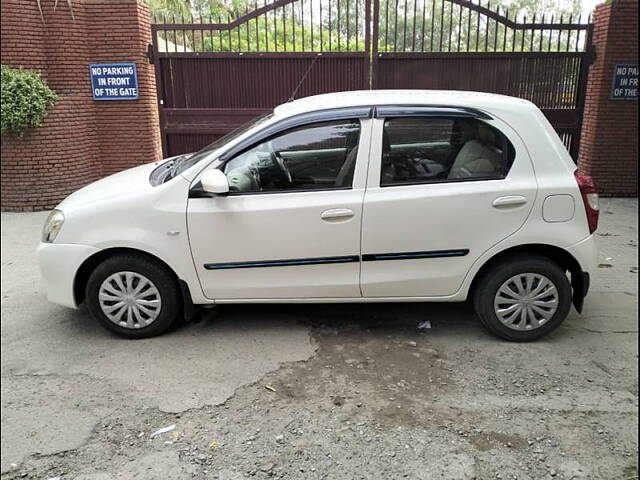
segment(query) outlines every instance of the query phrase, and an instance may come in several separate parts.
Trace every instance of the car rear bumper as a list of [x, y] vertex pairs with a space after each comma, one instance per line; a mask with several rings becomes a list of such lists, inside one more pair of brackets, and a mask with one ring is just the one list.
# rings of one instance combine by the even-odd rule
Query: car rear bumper
[[72, 308], [78, 308], [74, 293], [74, 282], [78, 269], [87, 258], [99, 251], [97, 248], [84, 245], [45, 243], [40, 243], [37, 249], [37, 258], [40, 271], [45, 283], [47, 294], [47, 299], [51, 302]]
[[579, 262], [582, 271], [592, 276], [594, 275], [597, 269], [598, 257], [598, 252], [594, 235], [590, 235], [590, 236], [579, 242], [565, 249]]
[[584, 300], [589, 290], [591, 281], [591, 276], [594, 274], [597, 267], [598, 253], [594, 235], [591, 235], [584, 240], [566, 249], [577, 261], [580, 267], [580, 272], [571, 271], [571, 282], [573, 290], [573, 303], [577, 311], [581, 313], [583, 308]]
[[583, 297], [587, 295], [590, 287], [590, 277], [589, 273], [583, 272]]

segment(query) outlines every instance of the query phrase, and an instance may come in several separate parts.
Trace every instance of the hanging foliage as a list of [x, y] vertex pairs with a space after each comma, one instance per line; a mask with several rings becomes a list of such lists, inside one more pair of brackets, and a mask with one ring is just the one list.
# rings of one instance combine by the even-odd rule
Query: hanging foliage
[[13, 68], [1, 65], [1, 134], [20, 132], [28, 128], [36, 127], [41, 125], [47, 109], [57, 101], [58, 95], [45, 84], [38, 73], [29, 70]]

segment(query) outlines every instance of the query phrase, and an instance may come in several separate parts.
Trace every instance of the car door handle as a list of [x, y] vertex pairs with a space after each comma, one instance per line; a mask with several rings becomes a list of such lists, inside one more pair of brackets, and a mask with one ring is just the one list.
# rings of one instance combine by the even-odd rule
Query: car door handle
[[500, 197], [495, 199], [492, 204], [494, 208], [509, 207], [513, 207], [522, 205], [526, 203], [527, 201], [526, 197], [518, 195], [514, 195], [512, 196], [506, 196]]
[[354, 212], [352, 210], [344, 208], [345, 209], [330, 209], [322, 212], [321, 217], [323, 220], [344, 219], [349, 218], [354, 216]]

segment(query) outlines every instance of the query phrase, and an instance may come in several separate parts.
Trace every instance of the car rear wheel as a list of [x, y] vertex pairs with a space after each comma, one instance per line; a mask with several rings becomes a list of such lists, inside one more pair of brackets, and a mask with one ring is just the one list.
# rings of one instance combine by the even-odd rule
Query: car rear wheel
[[86, 288], [86, 300], [90, 311], [103, 327], [121, 336], [128, 338], [145, 338], [158, 335], [166, 331], [177, 318], [180, 312], [180, 295], [178, 286], [171, 272], [157, 261], [141, 256], [128, 254], [111, 257], [99, 264], [89, 277]]
[[484, 327], [494, 335], [507, 340], [519, 342], [533, 341], [553, 331], [564, 321], [571, 307], [572, 291], [569, 281], [564, 271], [553, 261], [543, 256], [528, 255], [523, 257], [506, 259], [490, 268], [479, 280], [473, 299], [475, 309]]

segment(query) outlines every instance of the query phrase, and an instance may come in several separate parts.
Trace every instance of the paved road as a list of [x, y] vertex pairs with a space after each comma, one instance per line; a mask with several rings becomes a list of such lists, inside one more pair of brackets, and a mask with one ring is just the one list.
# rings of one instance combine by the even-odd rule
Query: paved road
[[2, 357], [2, 472], [35, 451], [46, 454], [78, 447], [84, 442], [100, 419], [124, 405], [149, 406], [172, 412], [222, 403], [240, 386], [254, 382], [283, 363], [307, 359], [315, 352], [308, 327], [298, 322], [303, 317], [287, 314], [270, 316], [268, 320], [232, 312], [219, 321], [206, 321], [158, 338], [134, 342], [122, 340], [106, 332], [95, 323], [85, 308], [75, 311], [47, 303], [37, 268], [34, 254], [46, 212], [29, 214], [2, 214]]
[[[248, 476], [287, 478], [470, 478], [637, 478], [637, 200], [603, 200], [599, 237], [602, 267], [594, 280], [583, 317], [574, 312], [558, 331], [542, 341], [524, 345], [504, 343], [485, 335], [466, 306], [421, 304], [227, 307], [218, 316], [158, 338], [134, 342], [119, 340], [98, 327], [85, 310], [72, 311], [46, 303], [35, 265], [34, 250], [45, 214], [2, 214], [2, 478], [41, 478], [56, 477], [101, 480], [120, 478], [244, 478]], [[172, 423], [177, 429], [150, 440], [149, 433]], [[414, 327], [426, 317], [432, 321], [433, 329], [420, 333]], [[273, 385], [276, 392], [264, 389], [265, 384]]]

